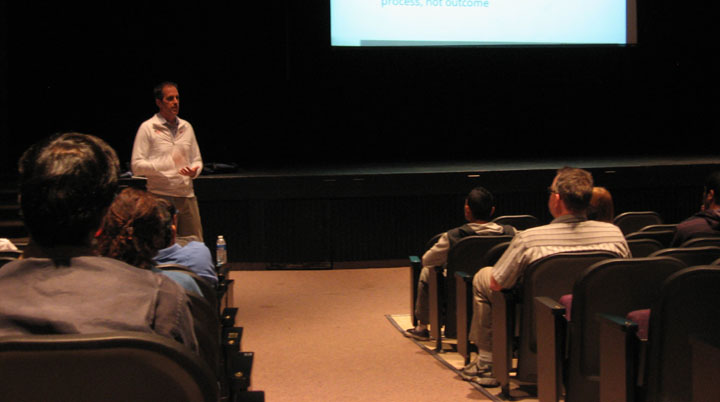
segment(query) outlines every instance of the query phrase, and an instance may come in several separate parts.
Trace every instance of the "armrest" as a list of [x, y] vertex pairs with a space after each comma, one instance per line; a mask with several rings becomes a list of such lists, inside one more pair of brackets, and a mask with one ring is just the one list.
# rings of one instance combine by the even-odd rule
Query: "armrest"
[[441, 330], [442, 322], [442, 308], [441, 291], [440, 287], [444, 285], [442, 275], [443, 267], [431, 267], [430, 274], [428, 279], [429, 297], [430, 323], [430, 335], [435, 339], [436, 345], [435, 350], [439, 352], [442, 351], [442, 334]]
[[621, 317], [608, 314], [598, 314], [597, 318], [600, 322], [600, 338], [599, 342], [600, 370], [600, 401], [609, 401], [626, 402], [635, 400], [635, 385], [637, 381], [637, 359], [639, 347], [639, 340], [636, 335], [638, 324]]
[[223, 328], [222, 337], [222, 343], [225, 354], [227, 356], [232, 352], [237, 352], [241, 350], [241, 342], [243, 331], [243, 327], [231, 327], [227, 328]]
[[512, 348], [514, 332], [514, 310], [515, 306], [511, 292], [501, 291], [494, 291], [491, 296], [492, 312], [492, 330], [493, 374], [498, 381], [502, 390], [501, 392], [506, 399], [510, 399], [509, 388], [509, 383], [510, 371], [512, 368]]
[[538, 400], [542, 402], [557, 402], [562, 394], [563, 384], [563, 376], [562, 372], [567, 328], [567, 322], [564, 316], [566, 308], [554, 300], [547, 297], [536, 297], [535, 301], [537, 354]]
[[473, 275], [470, 275], [469, 273], [462, 271], [456, 271], [455, 274], [456, 277], [461, 279], [467, 282], [471, 282], [473, 278]]
[[221, 316], [221, 321], [222, 327], [234, 327], [235, 325], [238, 308], [231, 307], [227, 307], [223, 309]]
[[216, 293], [218, 301], [218, 304], [222, 307], [228, 307], [232, 305], [234, 296], [233, 289], [234, 280], [223, 277], [225, 278], [220, 278], [216, 289]]
[[469, 332], [473, 313], [472, 300], [472, 282], [473, 276], [463, 271], [455, 271], [456, 301], [456, 317], [457, 339], [457, 351], [464, 359], [467, 365], [470, 361], [470, 351]]
[[417, 287], [422, 267], [422, 262], [420, 257], [413, 255], [409, 256], [410, 268], [410, 304], [411, 310], [410, 312], [411, 322], [414, 326], [417, 322], [417, 318], [415, 314], [415, 306], [417, 299]]
[[232, 391], [235, 394], [248, 390], [251, 384], [251, 376], [254, 357], [254, 352], [240, 352], [233, 354], [229, 362], [229, 369], [228, 373]]

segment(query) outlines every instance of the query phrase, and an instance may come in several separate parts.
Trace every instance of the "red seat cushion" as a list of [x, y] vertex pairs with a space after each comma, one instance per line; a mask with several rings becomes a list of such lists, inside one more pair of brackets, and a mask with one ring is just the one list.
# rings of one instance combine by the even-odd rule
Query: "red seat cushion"
[[643, 309], [632, 311], [627, 314], [626, 318], [637, 323], [638, 327], [637, 335], [641, 340], [646, 340], [648, 336], [648, 332], [650, 313], [650, 309]]
[[560, 297], [559, 302], [561, 304], [565, 307], [566, 311], [565, 316], [566, 320], [570, 321], [571, 317], [572, 298], [572, 294], [567, 294]]

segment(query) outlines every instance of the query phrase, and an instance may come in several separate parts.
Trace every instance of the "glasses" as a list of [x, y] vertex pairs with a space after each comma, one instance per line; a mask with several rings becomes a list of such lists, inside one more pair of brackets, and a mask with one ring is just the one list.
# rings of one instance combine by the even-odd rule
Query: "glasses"
[[556, 194], [559, 192], [556, 190], [551, 186], [547, 188], [547, 190], [549, 195]]

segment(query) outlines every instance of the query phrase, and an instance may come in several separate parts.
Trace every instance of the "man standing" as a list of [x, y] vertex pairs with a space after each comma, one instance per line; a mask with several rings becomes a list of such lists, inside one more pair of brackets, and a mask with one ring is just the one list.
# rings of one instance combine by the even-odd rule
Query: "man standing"
[[469, 337], [478, 349], [478, 356], [474, 361], [463, 369], [463, 377], [484, 386], [496, 386], [498, 383], [492, 375], [492, 320], [490, 300], [492, 292], [513, 288], [519, 281], [526, 267], [543, 257], [564, 252], [591, 251], [609, 251], [624, 259], [631, 256], [627, 243], [620, 229], [611, 223], [588, 220], [586, 214], [592, 196], [593, 182], [591, 174], [585, 170], [574, 168], [563, 168], [558, 171], [549, 190], [548, 208], [554, 219], [550, 224], [529, 229], [518, 233], [513, 239], [505, 252], [494, 266], [481, 268], [473, 277], [473, 316]]
[[141, 124], [135, 138], [131, 160], [131, 168], [134, 175], [147, 177], [147, 190], [152, 193], [171, 202], [178, 209], [178, 236], [195, 236], [202, 242], [203, 234], [197, 199], [194, 192], [192, 180], [199, 175], [203, 167], [202, 159], [193, 128], [189, 122], [178, 117], [179, 109], [179, 94], [177, 84], [170, 82], [164, 82], [155, 87], [154, 92], [158, 113]]

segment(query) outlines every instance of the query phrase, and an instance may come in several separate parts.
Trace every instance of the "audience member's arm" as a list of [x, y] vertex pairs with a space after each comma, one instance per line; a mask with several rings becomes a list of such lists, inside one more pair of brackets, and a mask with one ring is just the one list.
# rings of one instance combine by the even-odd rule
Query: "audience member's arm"
[[189, 160], [190, 164], [190, 168], [194, 169], [194, 178], [200, 175], [203, 168], [203, 164], [201, 155], [199, 147], [195, 136], [193, 131], [192, 141], [191, 139]]
[[422, 258], [422, 264], [424, 267], [443, 266], [446, 262], [449, 249], [449, 242], [448, 238], [447, 233], [443, 233], [438, 240], [430, 249], [426, 251]]
[[509, 289], [514, 286], [522, 272], [522, 268], [524, 265], [525, 251], [525, 247], [519, 235], [516, 235], [511, 242], [507, 249], [493, 267], [492, 274], [491, 289], [498, 291], [502, 289]]
[[131, 158], [131, 170], [134, 175], [145, 176], [163, 176], [161, 172], [166, 171], [175, 171], [175, 166], [171, 155], [164, 153], [154, 156], [151, 154], [150, 133], [148, 133], [149, 128], [142, 124], [137, 133], [133, 146]]
[[190, 299], [185, 295], [185, 290], [171, 279], [161, 275], [157, 275], [160, 280], [160, 288], [158, 291], [154, 321], [152, 326], [157, 334], [174, 339], [190, 348], [193, 352], [198, 353], [199, 350], [198, 343], [194, 330], [194, 322], [190, 308]]
[[192, 242], [184, 247], [191, 247], [194, 251], [192, 255], [194, 259], [190, 267], [194, 271], [201, 277], [209, 281], [213, 286], [217, 286], [218, 280], [217, 275], [210, 250], [207, 247], [203, 242]]

